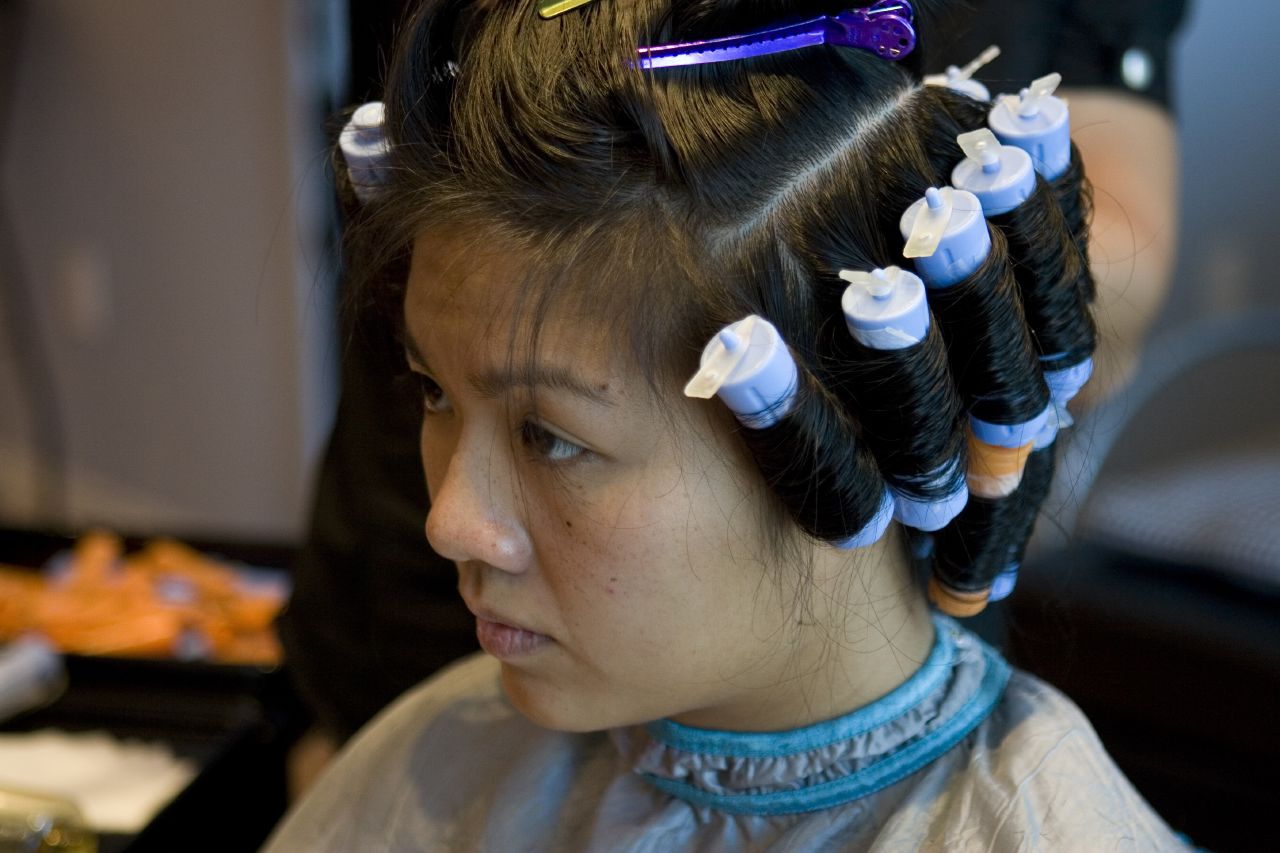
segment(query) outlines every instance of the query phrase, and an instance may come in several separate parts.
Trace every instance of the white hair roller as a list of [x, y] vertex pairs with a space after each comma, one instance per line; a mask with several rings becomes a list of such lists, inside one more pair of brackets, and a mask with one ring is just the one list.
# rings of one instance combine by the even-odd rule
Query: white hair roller
[[352, 188], [362, 204], [368, 204], [375, 196], [380, 186], [385, 180], [390, 148], [384, 129], [385, 114], [383, 102], [373, 101], [362, 105], [354, 111], [339, 137], [339, 145], [347, 165]]

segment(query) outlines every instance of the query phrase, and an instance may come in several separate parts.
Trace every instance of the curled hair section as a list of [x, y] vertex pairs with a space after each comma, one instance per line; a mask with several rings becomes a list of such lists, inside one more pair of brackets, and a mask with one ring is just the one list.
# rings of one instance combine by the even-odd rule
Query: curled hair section
[[1038, 354], [1042, 359], [1052, 359], [1056, 367], [1071, 367], [1090, 357], [1096, 347], [1097, 332], [1086, 302], [1092, 287], [1092, 276], [1052, 188], [1038, 175], [1033, 193], [1017, 207], [990, 220], [1008, 237], [1008, 249], [1024, 310]]
[[815, 379], [807, 369], [799, 367], [795, 400], [787, 414], [771, 426], [760, 429], [742, 428], [741, 435], [772, 491], [777, 495], [799, 527], [814, 538], [837, 545], [847, 544], [871, 524], [883, 508], [886, 491], [873, 455], [858, 436], [857, 426], [844, 413], [837, 399]]
[[1046, 407], [1051, 396], [1042, 374], [1007, 251], [1007, 240], [999, 229], [991, 229], [991, 251], [973, 274], [953, 285], [933, 289], [928, 296], [945, 338], [951, 369], [970, 414], [992, 424], [1021, 424], [1034, 420]]
[[945, 346], [927, 305], [924, 283], [916, 276], [895, 266], [868, 272], [841, 270], [840, 279], [850, 282], [840, 302], [850, 337], [840, 371], [836, 372], [838, 390], [862, 427], [862, 433], [895, 497], [895, 519], [916, 529], [933, 530], [948, 523], [966, 500], [963, 455], [963, 407], [949, 370]]
[[[1069, 107], [1067, 101], [1054, 94], [1063, 79], [1060, 74], [1050, 73], [1034, 80], [1016, 94], [998, 96], [990, 105], [987, 123], [1004, 144], [1017, 147], [1030, 156], [1037, 175], [1049, 184], [1049, 194], [1037, 193], [1052, 196], [1063, 215], [1066, 229], [1080, 259], [1078, 273], [1065, 276], [1079, 288], [1084, 301], [1091, 303], [1095, 296], [1095, 286], [1090, 272], [1087, 231], [1092, 207], [1092, 190], [1085, 177], [1080, 151], [1070, 137]], [[1060, 360], [1070, 357], [1071, 347], [1054, 350]], [[1047, 200], [1036, 199], [1036, 204], [1046, 204]], [[1015, 257], [1021, 258], [1021, 253], [1015, 248]]]
[[872, 456], [859, 437], [858, 428], [839, 402], [787, 346], [772, 323], [754, 314], [724, 328], [705, 346], [699, 370], [685, 387], [686, 395], [705, 398], [714, 393], [735, 415], [742, 427], [741, 436], [767, 483], [799, 527], [814, 538], [842, 547], [858, 547], [880, 539], [893, 508]]
[[1018, 488], [1006, 497], [994, 499], [974, 495], [953, 523], [935, 535], [933, 579], [930, 585], [930, 596], [939, 607], [954, 615], [964, 616], [974, 615], [985, 607], [995, 579], [1003, 573], [1017, 570], [1031, 534], [1039, 507], [1047, 496], [1054, 469], [1054, 450], [1050, 447], [1030, 453]]
[[963, 478], [963, 467], [951, 465], [964, 453], [963, 406], [949, 372], [946, 348], [936, 325], [932, 325], [926, 337], [914, 346], [898, 349], [873, 349], [853, 339], [849, 345], [850, 355], [839, 385], [848, 398], [848, 407], [857, 414], [865, 441], [890, 487], [920, 501], [937, 500], [955, 492]]

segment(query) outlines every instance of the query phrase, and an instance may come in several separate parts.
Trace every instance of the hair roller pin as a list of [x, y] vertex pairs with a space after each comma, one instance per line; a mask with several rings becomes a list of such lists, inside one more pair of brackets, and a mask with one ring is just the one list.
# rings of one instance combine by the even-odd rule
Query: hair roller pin
[[1052, 73], [1034, 81], [1018, 95], [1001, 95], [988, 116], [988, 125], [1004, 145], [1015, 146], [1024, 151], [1031, 157], [1035, 170], [1047, 180], [1054, 180], [1068, 168], [1071, 154], [1068, 107], [1066, 101], [1053, 95], [1061, 80], [1061, 74]]
[[763, 429], [773, 425], [789, 411], [796, 392], [798, 378], [796, 364], [776, 328], [766, 320], [756, 315], [752, 315], [723, 328], [704, 348], [699, 369], [683, 389], [686, 396], [705, 399], [717, 394], [743, 425], [753, 429]]
[[899, 224], [905, 242], [904, 257], [911, 260], [918, 274], [930, 288], [948, 287], [962, 281], [979, 268], [991, 250], [991, 239], [981, 203], [974, 194], [949, 187], [931, 188], [902, 214]]
[[384, 132], [384, 105], [379, 100], [363, 104], [355, 110], [339, 136], [339, 145], [347, 165], [351, 185], [361, 203], [366, 205], [373, 198], [385, 178], [385, 171], [390, 148]]
[[953, 65], [946, 68], [945, 73], [926, 75], [923, 79], [924, 85], [944, 86], [954, 91], [959, 92], [980, 101], [991, 101], [989, 90], [979, 81], [972, 79], [975, 73], [1000, 55], [1000, 47], [991, 45], [972, 61], [961, 68]]
[[1001, 144], [991, 130], [984, 128], [957, 135], [957, 141], [966, 156], [952, 171], [951, 182], [955, 187], [970, 192], [978, 198], [985, 216], [989, 218], [1005, 213], [1019, 206], [1035, 190], [1036, 178], [1030, 156], [1020, 148]]

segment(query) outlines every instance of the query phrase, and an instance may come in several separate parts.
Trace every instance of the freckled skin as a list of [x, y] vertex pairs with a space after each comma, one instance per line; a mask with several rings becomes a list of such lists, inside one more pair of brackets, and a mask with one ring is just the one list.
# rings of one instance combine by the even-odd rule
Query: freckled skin
[[[608, 329], [593, 335], [581, 322], [546, 318], [536, 363], [568, 366], [586, 387], [608, 396], [607, 406], [559, 388], [538, 387], [536, 410], [527, 392], [516, 386], [495, 399], [480, 393], [467, 379], [476, 370], [505, 364], [521, 319], [513, 316], [510, 283], [519, 280], [518, 252], [456, 232], [424, 235], [415, 246], [405, 304], [406, 331], [449, 406], [424, 418], [421, 452], [432, 503], [426, 527], [432, 546], [458, 565], [460, 591], [469, 605], [552, 639], [542, 650], [502, 664], [503, 684], [514, 706], [540, 725], [567, 730], [590, 730], [671, 717], [691, 725], [750, 730], [785, 728], [835, 716], [887, 693], [915, 670], [933, 641], [922, 593], [914, 587], [896, 535], [860, 552], [844, 553], [819, 544], [800, 545], [814, 578], [804, 622], [796, 618], [796, 566], [778, 564], [760, 534], [766, 486], [714, 401], [689, 401], [674, 387], [668, 399], [655, 403], [635, 367], [613, 357]], [[522, 425], [530, 419], [579, 450], [571, 459], [547, 459], [522, 442]], [[532, 355], [517, 351], [515, 364]]]

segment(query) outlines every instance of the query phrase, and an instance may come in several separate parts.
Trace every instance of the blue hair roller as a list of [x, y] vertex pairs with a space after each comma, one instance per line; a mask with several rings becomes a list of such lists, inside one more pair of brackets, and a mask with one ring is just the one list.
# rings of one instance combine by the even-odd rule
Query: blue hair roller
[[1061, 74], [1053, 73], [1035, 80], [1018, 95], [1001, 95], [988, 115], [988, 125], [1003, 144], [1021, 149], [1029, 155], [1037, 172], [1047, 180], [1052, 180], [1064, 173], [1070, 163], [1071, 149], [1068, 108], [1066, 102], [1053, 94], [1061, 80]]

